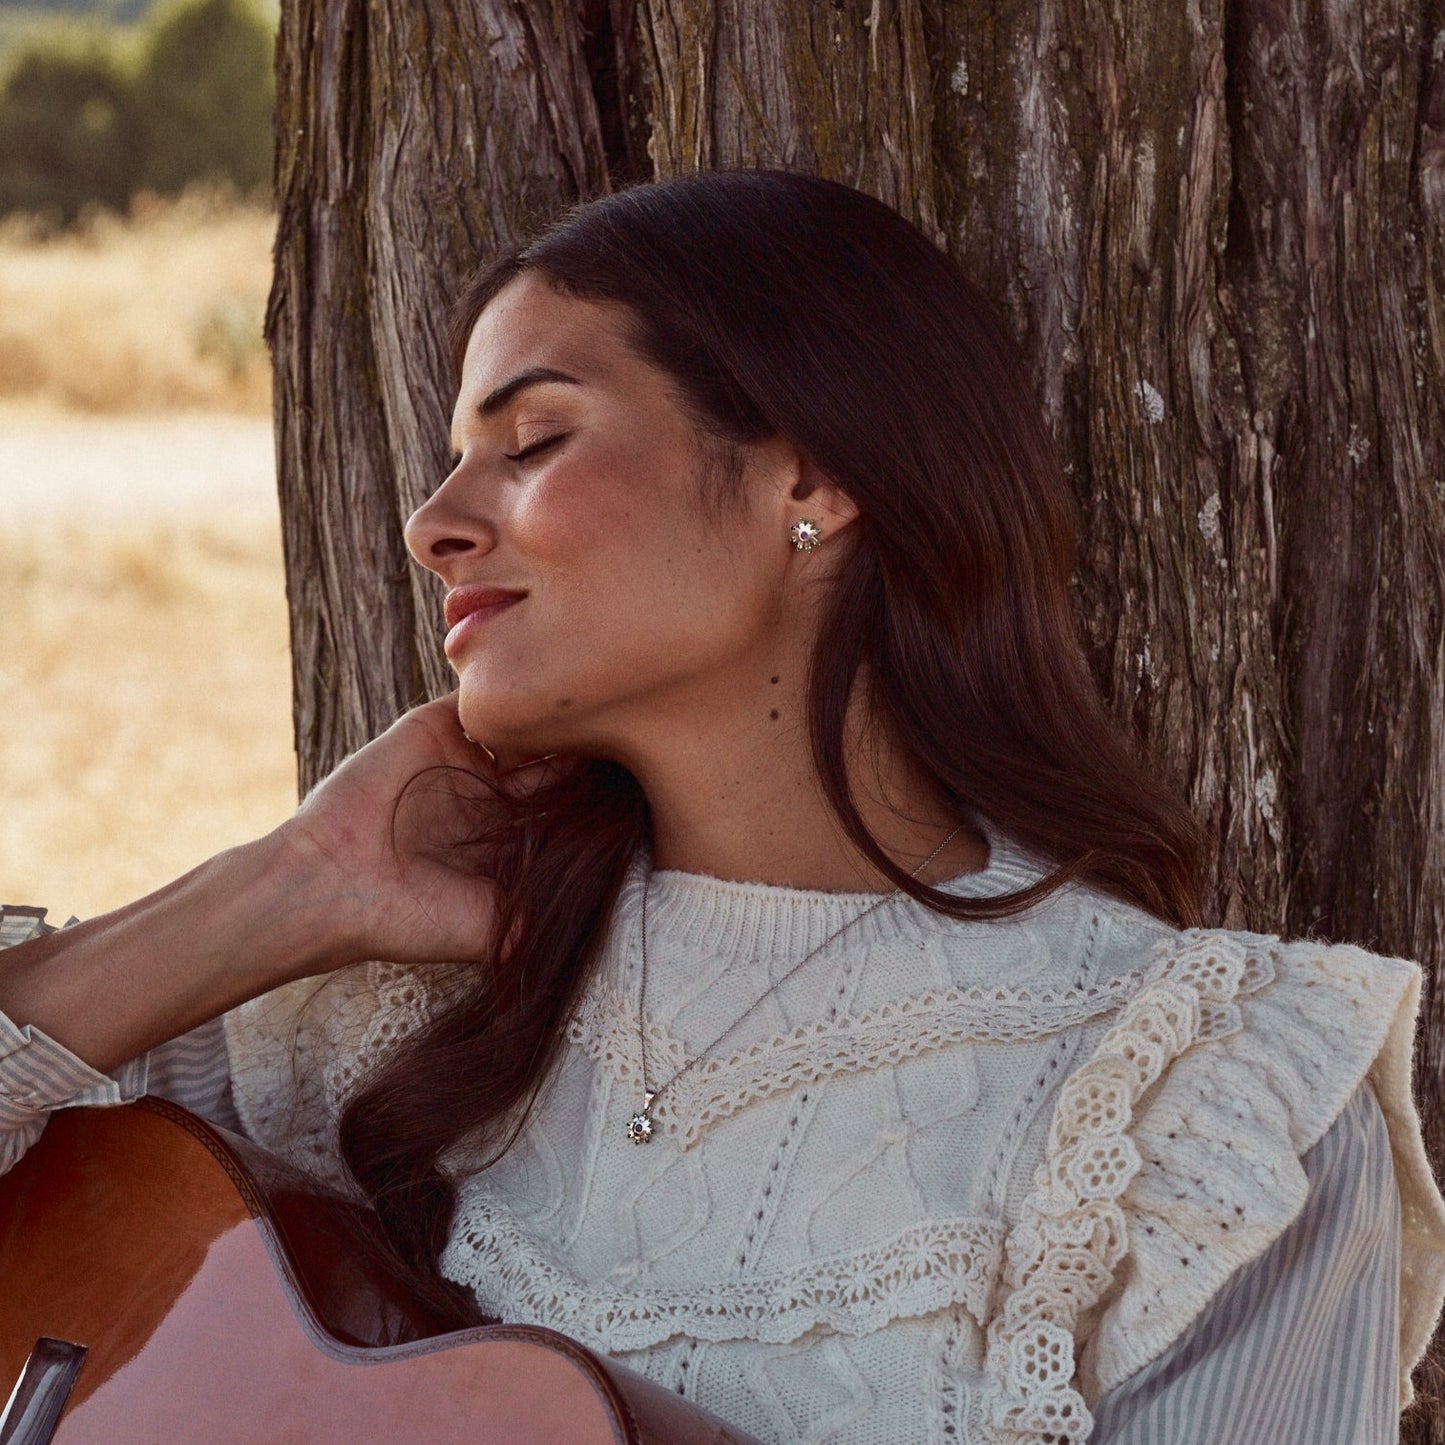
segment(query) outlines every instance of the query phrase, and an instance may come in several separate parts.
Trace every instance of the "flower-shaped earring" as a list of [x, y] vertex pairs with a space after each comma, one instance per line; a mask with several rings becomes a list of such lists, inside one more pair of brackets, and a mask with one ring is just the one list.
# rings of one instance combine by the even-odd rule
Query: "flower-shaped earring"
[[811, 519], [804, 518], [792, 523], [789, 533], [794, 548], [801, 552], [811, 551], [819, 545], [823, 533], [817, 522]]

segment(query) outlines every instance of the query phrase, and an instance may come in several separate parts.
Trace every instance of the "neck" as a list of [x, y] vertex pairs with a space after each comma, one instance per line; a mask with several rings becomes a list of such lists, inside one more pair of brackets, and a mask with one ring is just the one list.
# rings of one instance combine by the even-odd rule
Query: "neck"
[[[887, 892], [897, 886], [848, 839], [817, 782], [805, 728], [800, 723], [792, 728], [740, 727], [711, 731], [705, 743], [629, 761], [647, 795], [652, 818], [654, 866], [728, 880], [824, 891]], [[856, 706], [850, 709], [845, 756], [855, 800], [866, 826], [893, 861], [909, 873], [923, 864], [955, 828], [959, 830], [918, 874], [920, 881], [933, 884], [987, 866], [988, 843], [880, 725], [867, 720]]]

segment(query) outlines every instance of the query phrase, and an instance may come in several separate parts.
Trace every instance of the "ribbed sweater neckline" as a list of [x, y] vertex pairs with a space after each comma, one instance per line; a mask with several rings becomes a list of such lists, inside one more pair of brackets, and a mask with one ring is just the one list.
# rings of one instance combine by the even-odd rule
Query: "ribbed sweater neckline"
[[[902, 893], [838, 892], [792, 888], [762, 883], [733, 881], [672, 869], [653, 869], [650, 853], [644, 848], [629, 870], [619, 901], [619, 917], [633, 932], [640, 927], [642, 888], [651, 874], [647, 911], [649, 949], [660, 951], [670, 943], [709, 953], [768, 958], [804, 953], [845, 923], [858, 919], [839, 938], [839, 946], [858, 946], [919, 936], [960, 925]], [[971, 819], [989, 842], [989, 858], [984, 868], [941, 882], [938, 887], [957, 896], [985, 896], [1017, 891], [1050, 872], [1050, 862], [1001, 832], [991, 821], [977, 815]], [[881, 898], [889, 900], [860, 919], [860, 915]]]

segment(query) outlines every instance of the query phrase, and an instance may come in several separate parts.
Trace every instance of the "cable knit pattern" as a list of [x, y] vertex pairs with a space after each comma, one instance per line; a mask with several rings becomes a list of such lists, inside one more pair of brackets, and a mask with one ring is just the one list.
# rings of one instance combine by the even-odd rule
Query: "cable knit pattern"
[[[479, 1172], [463, 1139], [442, 1161], [458, 1181], [458, 1209], [440, 1266], [493, 1314], [565, 1330], [772, 1443], [1083, 1442], [1100, 1395], [1166, 1352], [1240, 1266], [1258, 1258], [1301, 1210], [1308, 1186], [1300, 1161], [1368, 1076], [1386, 1115], [1404, 1217], [1399, 1329], [1402, 1400], [1445, 1299], [1445, 1207], [1425, 1156], [1409, 1080], [1421, 978], [1419, 965], [1354, 948], [1227, 930], [1177, 930], [1092, 888], [1069, 885], [1021, 917], [967, 924], [891, 899], [790, 976], [791, 965], [875, 900], [659, 871], [651, 877], [647, 1011], [640, 1012], [639, 903], [650, 860], [635, 861], [558, 1063], [512, 1151]], [[441, 974], [374, 963], [265, 995], [226, 1017], [237, 1109], [252, 1136], [335, 1180], [335, 1115], [358, 1077], [429, 1017], [446, 993]], [[1010, 892], [1038, 878], [1046, 864], [980, 819], [992, 852], [987, 868], [946, 885], [961, 894]], [[647, 1026], [649, 1081], [655, 1088], [747, 1014], [725, 1043], [661, 1094], [653, 1142], [630, 1144], [625, 1123], [642, 1101], [638, 1030]]]

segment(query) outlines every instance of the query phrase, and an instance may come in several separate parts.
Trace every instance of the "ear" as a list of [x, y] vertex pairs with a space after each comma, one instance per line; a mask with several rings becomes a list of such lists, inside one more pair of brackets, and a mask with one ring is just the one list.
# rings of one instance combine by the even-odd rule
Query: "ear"
[[800, 458], [799, 476], [788, 493], [787, 504], [790, 524], [802, 518], [809, 518], [820, 525], [825, 537], [836, 534], [859, 515], [857, 504], [808, 458]]

